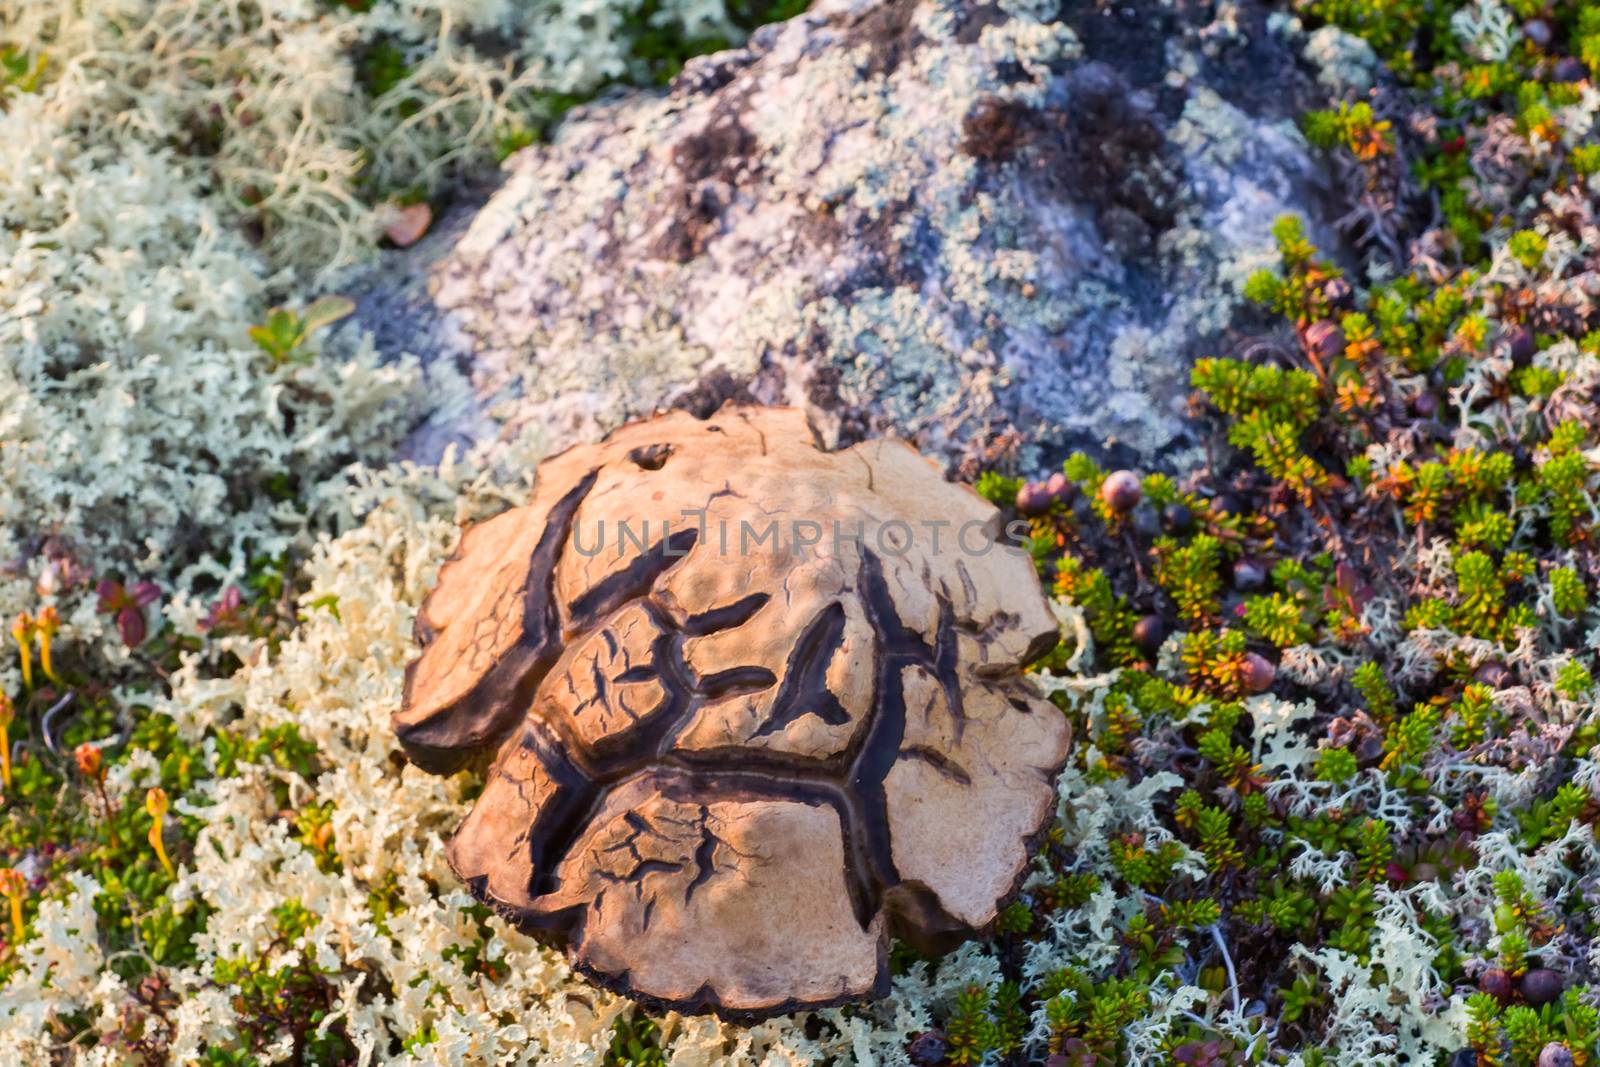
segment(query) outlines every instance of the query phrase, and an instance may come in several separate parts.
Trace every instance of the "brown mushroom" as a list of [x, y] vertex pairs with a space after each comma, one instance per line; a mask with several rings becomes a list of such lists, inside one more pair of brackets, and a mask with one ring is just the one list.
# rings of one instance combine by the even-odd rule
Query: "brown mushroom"
[[1068, 722], [1023, 676], [1022, 668], [1054, 645], [1058, 631], [1026, 554], [1002, 541], [998, 511], [902, 442], [878, 439], [832, 453], [819, 446], [802, 413], [787, 409], [727, 408], [705, 421], [680, 412], [625, 426], [602, 443], [575, 448], [540, 464], [533, 502], [468, 529], [417, 619], [422, 656], [410, 666], [395, 729], [409, 757], [440, 774], [492, 757], [484, 791], [449, 845], [449, 861], [477, 897], [538, 938], [565, 947], [573, 965], [602, 985], [657, 1006], [747, 1019], [885, 994], [891, 934], [933, 952], [988, 929], [1025, 874], [1030, 843], [1054, 808], [1053, 779], [1067, 757]]

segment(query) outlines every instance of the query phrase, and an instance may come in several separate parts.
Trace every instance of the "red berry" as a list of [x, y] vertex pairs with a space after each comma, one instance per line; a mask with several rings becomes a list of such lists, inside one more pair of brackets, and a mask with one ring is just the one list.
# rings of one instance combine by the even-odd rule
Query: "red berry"
[[1018, 512], [1025, 516], [1035, 516], [1043, 514], [1050, 506], [1050, 497], [1043, 484], [1036, 482], [1027, 482], [1016, 492], [1015, 505]]
[[1120, 470], [1109, 474], [1101, 485], [1101, 498], [1111, 510], [1118, 513], [1125, 513], [1132, 510], [1142, 500], [1142, 486], [1137, 476], [1132, 471]]
[[1346, 339], [1342, 328], [1331, 319], [1324, 319], [1311, 324], [1305, 332], [1305, 342], [1308, 350], [1325, 361], [1331, 360], [1342, 354], [1345, 348]]
[[1256, 653], [1248, 652], [1244, 658], [1243, 682], [1251, 692], [1262, 693], [1269, 689], [1275, 680], [1276, 668], [1273, 663]]
[[1052, 502], [1067, 502], [1076, 488], [1060, 471], [1051, 475], [1044, 485], [1044, 489]]
[[1511, 974], [1502, 968], [1494, 968], [1484, 971], [1479, 980], [1480, 990], [1502, 1000], [1509, 999], [1515, 991], [1515, 987]]

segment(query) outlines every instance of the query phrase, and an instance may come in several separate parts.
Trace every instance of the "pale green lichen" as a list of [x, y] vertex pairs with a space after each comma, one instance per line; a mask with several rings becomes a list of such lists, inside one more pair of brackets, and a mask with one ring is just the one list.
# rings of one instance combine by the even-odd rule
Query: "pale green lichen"
[[1305, 42], [1305, 56], [1319, 68], [1318, 80], [1335, 94], [1353, 93], [1360, 96], [1372, 87], [1375, 69], [1378, 62], [1376, 54], [1365, 40], [1348, 33], [1336, 26], [1321, 26], [1308, 35]]

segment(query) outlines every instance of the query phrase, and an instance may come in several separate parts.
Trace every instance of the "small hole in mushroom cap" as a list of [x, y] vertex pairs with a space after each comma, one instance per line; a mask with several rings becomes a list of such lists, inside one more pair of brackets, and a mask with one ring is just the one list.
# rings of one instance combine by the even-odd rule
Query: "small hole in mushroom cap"
[[646, 470], [658, 470], [662, 468], [673, 451], [672, 446], [661, 444], [654, 444], [635, 448], [627, 454], [628, 458], [639, 467]]

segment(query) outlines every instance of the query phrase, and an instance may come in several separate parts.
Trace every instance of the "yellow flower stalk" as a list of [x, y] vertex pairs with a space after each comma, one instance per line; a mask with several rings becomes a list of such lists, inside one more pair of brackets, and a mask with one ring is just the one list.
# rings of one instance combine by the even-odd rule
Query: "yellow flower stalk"
[[33, 620], [25, 611], [17, 616], [12, 625], [11, 632], [18, 645], [22, 675], [25, 689], [32, 691], [32, 655], [30, 641], [33, 628]]
[[93, 784], [100, 798], [109, 839], [113, 848], [120, 847], [115, 825], [117, 811], [105, 789], [105, 772], [102, 754], [96, 746], [85, 741], [74, 750], [76, 764], [80, 772]]
[[176, 879], [176, 871], [164, 848], [163, 831], [164, 817], [169, 807], [168, 795], [159, 787], [152, 787], [147, 792], [145, 806], [153, 821], [149, 832], [148, 839], [169, 877]]
[[0, 891], [9, 899], [12, 930], [12, 947], [13, 953], [24, 938], [25, 928], [23, 906], [26, 890], [26, 881], [21, 872], [13, 868], [0, 869]]
[[60, 681], [52, 668], [51, 641], [60, 626], [59, 614], [53, 605], [47, 605], [40, 610], [35, 622], [34, 632], [38, 642], [40, 663], [43, 672], [47, 678], [59, 685]]
[[11, 748], [9, 734], [9, 726], [13, 722], [15, 714], [13, 702], [7, 694], [0, 692], [0, 780], [3, 780], [4, 786], [8, 791], [12, 786]]

